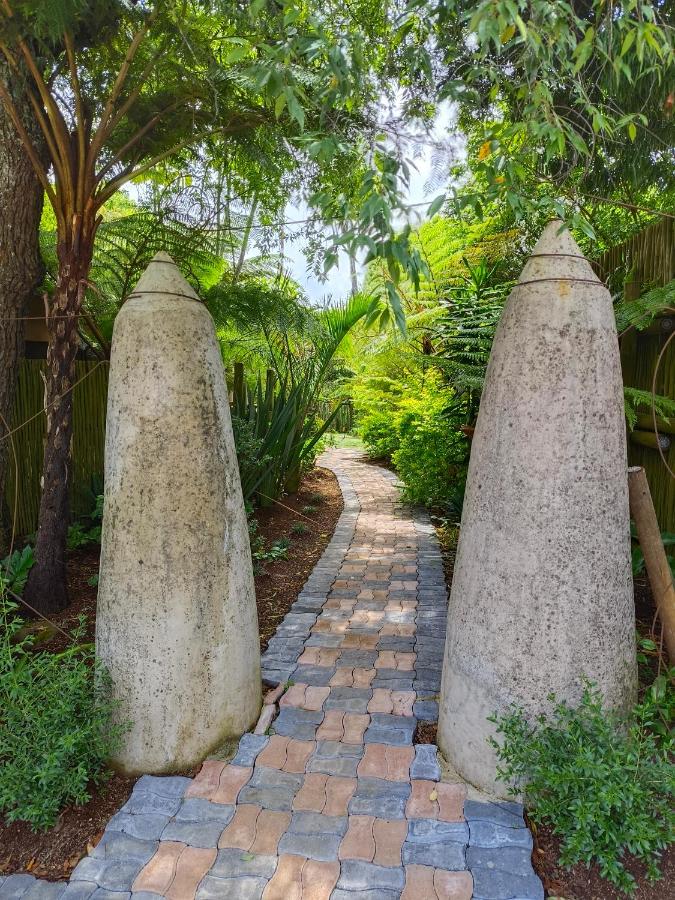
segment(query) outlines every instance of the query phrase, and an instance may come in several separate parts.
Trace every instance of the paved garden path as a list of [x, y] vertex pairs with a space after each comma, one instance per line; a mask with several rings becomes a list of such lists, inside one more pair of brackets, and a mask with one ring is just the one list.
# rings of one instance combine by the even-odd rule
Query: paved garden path
[[442, 777], [434, 744], [414, 744], [417, 721], [436, 719], [446, 621], [447, 598], [439, 547], [426, 513], [403, 506], [394, 474], [364, 462], [356, 451], [342, 450], [325, 453], [321, 463], [335, 470], [344, 496], [344, 509], [332, 539], [263, 657], [263, 677], [280, 687], [267, 698], [268, 716], [279, 710], [267, 734], [245, 734], [231, 763], [208, 759], [196, 778], [142, 776], [126, 806], [112, 818], [100, 843], [75, 869], [69, 885], [38, 882], [30, 876], [11, 876], [0, 887], [0, 897], [135, 900], [231, 900], [398, 900], [544, 900], [543, 886], [530, 867], [531, 839], [518, 804], [467, 798], [466, 785]]

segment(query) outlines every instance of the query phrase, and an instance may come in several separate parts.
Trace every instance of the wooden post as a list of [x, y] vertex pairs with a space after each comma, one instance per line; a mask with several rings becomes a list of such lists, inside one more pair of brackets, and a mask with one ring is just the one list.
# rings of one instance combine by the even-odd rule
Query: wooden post
[[639, 542], [644, 556], [646, 569], [664, 631], [664, 638], [671, 664], [675, 664], [675, 587], [663, 544], [656, 515], [644, 469], [640, 467], [629, 467], [628, 472], [629, 496], [631, 514], [636, 526]]

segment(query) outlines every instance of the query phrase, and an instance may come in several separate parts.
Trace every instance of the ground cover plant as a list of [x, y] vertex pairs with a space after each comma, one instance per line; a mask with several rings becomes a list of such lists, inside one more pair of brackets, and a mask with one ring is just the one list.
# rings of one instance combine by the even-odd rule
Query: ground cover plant
[[74, 630], [70, 647], [56, 654], [35, 649], [35, 635], [25, 631], [25, 622], [18, 614], [18, 604], [11, 599], [2, 583], [0, 595], [0, 812], [8, 822], [22, 820], [39, 829], [53, 826], [62, 808], [69, 803], [82, 804], [89, 799], [92, 785], [99, 784], [106, 776], [106, 762], [123, 735], [124, 725], [112, 725], [113, 704], [109, 697], [110, 685], [106, 673], [95, 660], [92, 644], [82, 644], [84, 623]]
[[673, 671], [651, 687], [626, 717], [614, 714], [603, 707], [602, 698], [592, 684], [586, 684], [580, 704], [576, 708], [562, 702], [556, 704], [550, 717], [542, 716], [534, 723], [528, 722], [520, 709], [513, 709], [502, 716], [493, 718], [499, 738], [492, 741], [500, 763], [497, 776], [517, 794], [523, 789], [529, 816], [534, 823], [548, 824], [561, 839], [560, 862], [564, 867], [597, 862], [602, 876], [631, 896], [637, 883], [624, 864], [628, 855], [645, 862], [649, 880], [659, 878], [659, 856], [675, 839], [675, 773], [672, 763], [675, 746], [672, 734], [675, 693]]

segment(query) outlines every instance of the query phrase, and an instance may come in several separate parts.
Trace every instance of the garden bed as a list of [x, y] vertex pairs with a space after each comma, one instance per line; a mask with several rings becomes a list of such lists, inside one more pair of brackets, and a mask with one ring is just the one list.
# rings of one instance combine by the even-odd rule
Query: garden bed
[[[255, 579], [261, 646], [262, 650], [295, 599], [331, 537], [342, 509], [342, 496], [334, 475], [326, 469], [316, 468], [305, 475], [297, 493], [256, 513], [263, 552], [281, 538], [290, 541], [285, 558], [258, 560]], [[39, 877], [55, 880], [66, 878], [90, 846], [97, 843], [109, 819], [126, 802], [136, 780], [114, 774], [101, 787], [92, 789], [92, 798], [85, 805], [67, 807], [62, 813], [55, 827], [45, 831], [35, 832], [25, 823], [5, 824], [0, 818], [0, 875], [28, 871]], [[68, 632], [76, 626], [81, 615], [87, 618], [86, 641], [94, 639], [97, 588], [88, 582], [98, 571], [99, 547], [90, 547], [71, 552], [69, 559], [69, 583], [71, 603], [63, 613], [52, 618], [60, 630], [41, 642], [40, 648], [55, 652], [65, 649], [71, 642], [62, 632]], [[313, 507], [311, 513], [302, 511], [307, 507]], [[307, 529], [296, 527], [302, 521]]]

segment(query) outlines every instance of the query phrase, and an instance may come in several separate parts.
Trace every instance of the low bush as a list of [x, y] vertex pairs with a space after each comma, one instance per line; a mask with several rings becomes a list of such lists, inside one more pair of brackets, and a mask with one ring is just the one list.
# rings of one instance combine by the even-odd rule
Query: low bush
[[[105, 762], [118, 745], [125, 728], [111, 723], [114, 703], [110, 700], [110, 683], [107, 674], [95, 659], [92, 645], [77, 645], [60, 653], [36, 652], [33, 647], [33, 637], [26, 633], [16, 605], [7, 596], [0, 583], [0, 812], [7, 821], [24, 820], [37, 829], [53, 826], [61, 810], [69, 803], [82, 804], [90, 798], [90, 785], [105, 779]], [[73, 635], [75, 642], [82, 637], [82, 625]]]
[[600, 692], [587, 683], [580, 706], [573, 708], [560, 701], [550, 717], [542, 716], [530, 725], [522, 710], [516, 709], [494, 719], [501, 740], [491, 740], [500, 761], [498, 778], [511, 786], [512, 793], [524, 792], [528, 814], [535, 823], [547, 823], [561, 839], [560, 863], [566, 867], [597, 862], [602, 876], [629, 895], [635, 891], [635, 880], [623, 864], [627, 853], [645, 862], [649, 879], [659, 878], [658, 862], [662, 850], [675, 840], [675, 824], [672, 719], [664, 729], [664, 717], [669, 718], [673, 711], [672, 681], [664, 680], [653, 687], [625, 719], [604, 709]]

